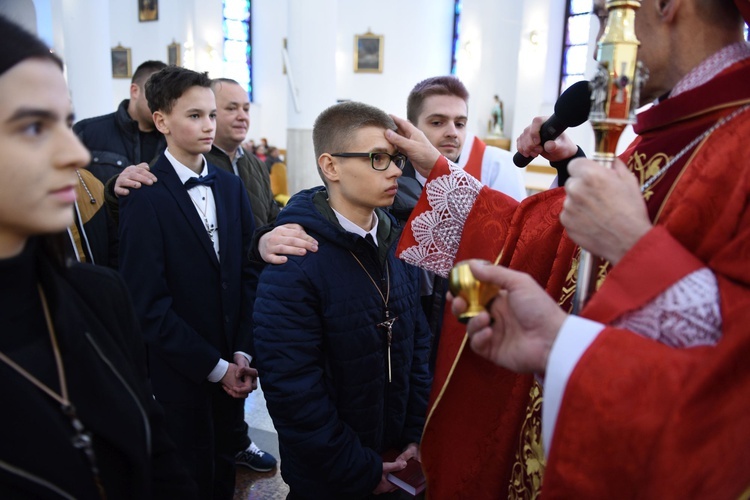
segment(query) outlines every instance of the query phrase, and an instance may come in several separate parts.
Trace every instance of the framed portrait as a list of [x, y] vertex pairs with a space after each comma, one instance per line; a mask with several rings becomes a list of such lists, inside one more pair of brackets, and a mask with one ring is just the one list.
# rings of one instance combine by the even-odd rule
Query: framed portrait
[[383, 69], [383, 36], [369, 32], [362, 35], [355, 35], [354, 42], [354, 71], [359, 72], [382, 73]]
[[112, 74], [113, 78], [132, 78], [131, 53], [131, 49], [119, 45], [111, 49]]
[[138, 14], [139, 22], [143, 22], [154, 21], [158, 20], [158, 0], [138, 0]]
[[181, 66], [181, 44], [174, 42], [167, 47], [167, 65]]

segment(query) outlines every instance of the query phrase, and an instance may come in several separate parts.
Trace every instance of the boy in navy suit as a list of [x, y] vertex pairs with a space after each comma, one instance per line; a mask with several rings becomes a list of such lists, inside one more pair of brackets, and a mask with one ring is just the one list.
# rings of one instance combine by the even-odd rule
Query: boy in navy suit
[[135, 191], [120, 201], [120, 270], [131, 292], [148, 348], [150, 373], [156, 398], [166, 410], [171, 435], [199, 486], [201, 498], [230, 499], [234, 492], [234, 457], [236, 445], [231, 432], [244, 398], [255, 388], [257, 372], [249, 367], [250, 335], [252, 309], [248, 252], [254, 226], [249, 200], [239, 178], [207, 163], [203, 155], [210, 150], [214, 139], [216, 106], [208, 75], [177, 67], [167, 67], [152, 76], [146, 86], [146, 95], [157, 128], [167, 139], [167, 149], [151, 168], [160, 181]]

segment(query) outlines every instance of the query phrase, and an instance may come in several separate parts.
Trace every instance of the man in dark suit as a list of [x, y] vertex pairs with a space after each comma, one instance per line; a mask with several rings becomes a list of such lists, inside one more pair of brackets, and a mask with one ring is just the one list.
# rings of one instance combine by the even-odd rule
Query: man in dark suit
[[133, 74], [129, 91], [129, 99], [122, 100], [116, 111], [108, 114], [84, 119], [74, 125], [73, 130], [93, 156], [87, 168], [103, 185], [131, 165], [147, 165], [165, 149], [165, 141], [161, 133], [155, 128], [145, 95], [145, 85], [150, 76], [167, 66], [163, 61], [147, 60], [138, 66]]
[[167, 149], [152, 167], [160, 182], [134, 191], [120, 202], [120, 269], [133, 297], [149, 351], [149, 369], [156, 399], [164, 406], [171, 435], [199, 486], [201, 498], [231, 499], [234, 491], [234, 453], [236, 446], [232, 433], [237, 407], [256, 385], [257, 372], [249, 366], [251, 311], [249, 261], [246, 257], [254, 228], [254, 222], [247, 195], [239, 178], [207, 163], [203, 155], [211, 149], [215, 131], [216, 104], [207, 75], [177, 67], [168, 67], [153, 75], [146, 86], [146, 94], [157, 128], [167, 138]]

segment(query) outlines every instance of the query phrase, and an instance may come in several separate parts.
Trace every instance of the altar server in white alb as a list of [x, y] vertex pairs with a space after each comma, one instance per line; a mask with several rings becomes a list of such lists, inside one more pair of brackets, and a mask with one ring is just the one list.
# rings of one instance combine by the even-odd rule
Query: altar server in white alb
[[[513, 163], [511, 152], [486, 144], [476, 136], [467, 133], [468, 109], [469, 92], [458, 78], [451, 76], [440, 76], [426, 79], [418, 83], [410, 92], [407, 102], [407, 118], [424, 133], [433, 145], [445, 156], [490, 188], [500, 191], [520, 201], [526, 196], [522, 173]], [[423, 185], [425, 180], [416, 173], [415, 177]]]

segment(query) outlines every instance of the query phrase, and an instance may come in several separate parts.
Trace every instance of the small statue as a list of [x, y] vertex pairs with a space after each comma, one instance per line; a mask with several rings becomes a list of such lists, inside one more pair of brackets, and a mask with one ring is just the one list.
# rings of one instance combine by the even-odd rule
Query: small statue
[[503, 103], [500, 99], [498, 95], [494, 95], [494, 100], [495, 102], [491, 112], [491, 118], [489, 130], [491, 136], [504, 137], [503, 129], [504, 121], [504, 116]]
[[607, 118], [605, 106], [607, 100], [609, 81], [609, 72], [605, 64], [600, 63], [594, 78], [590, 81], [591, 91], [591, 104], [590, 119], [601, 121]]

